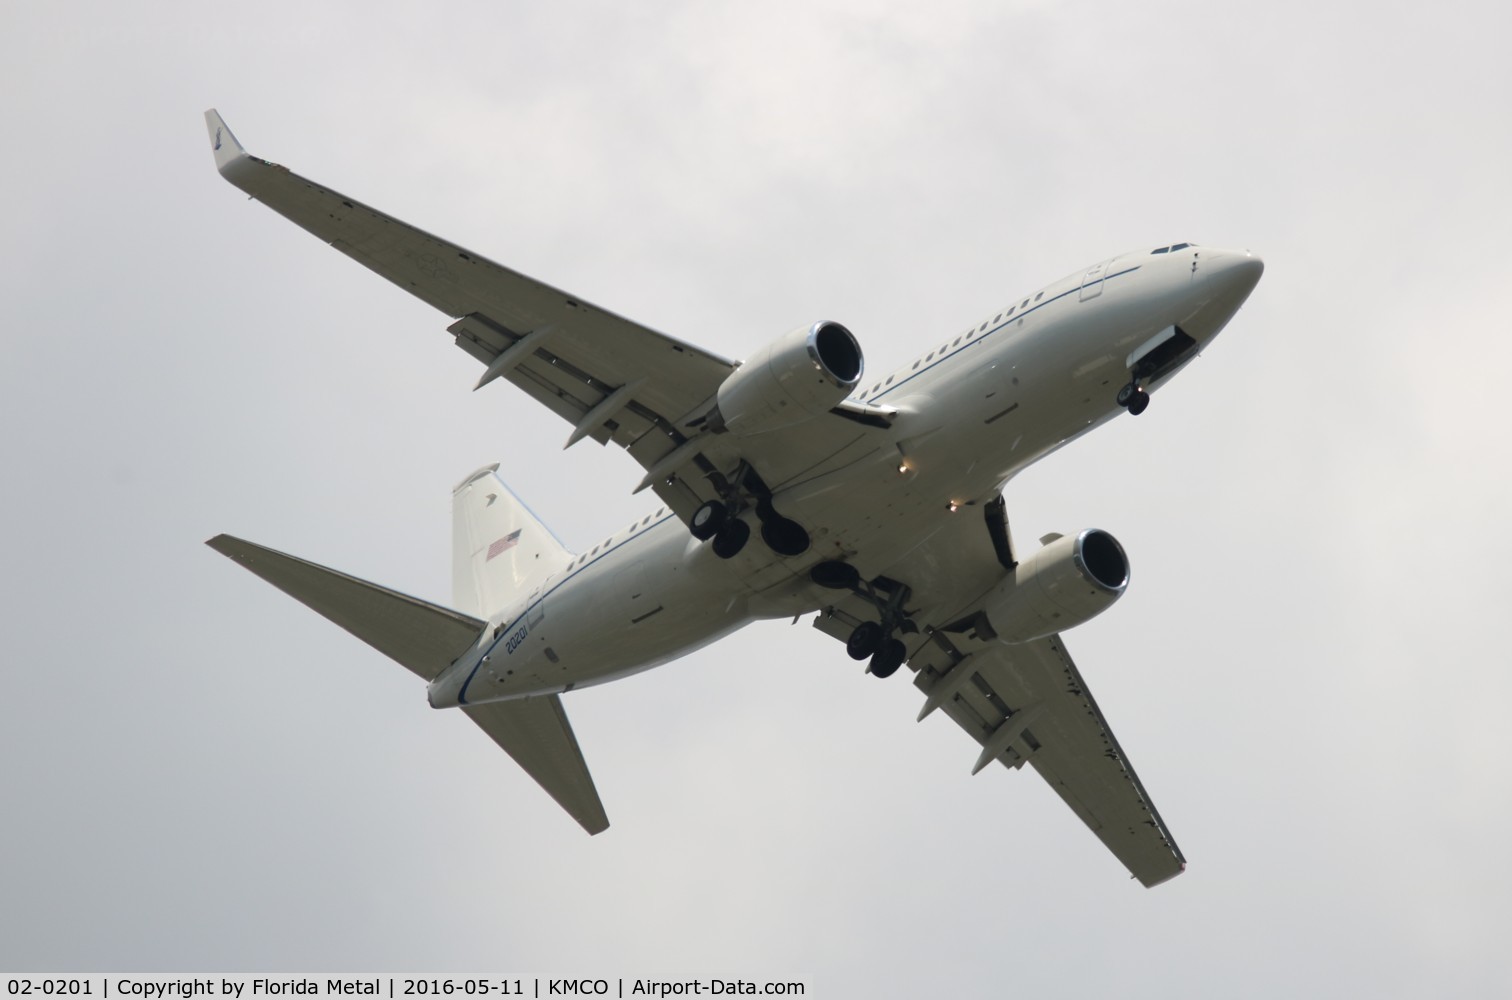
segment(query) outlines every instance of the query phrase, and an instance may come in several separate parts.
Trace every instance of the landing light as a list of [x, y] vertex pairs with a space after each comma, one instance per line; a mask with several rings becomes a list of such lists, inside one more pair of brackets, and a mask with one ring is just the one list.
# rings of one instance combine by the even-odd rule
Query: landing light
[[956, 512], [962, 505], [958, 502], [953, 500], [948, 503], [948, 511], [952, 513]]
[[909, 465], [905, 462], [900, 462], [897, 468], [900, 474], [907, 474], [910, 470]]

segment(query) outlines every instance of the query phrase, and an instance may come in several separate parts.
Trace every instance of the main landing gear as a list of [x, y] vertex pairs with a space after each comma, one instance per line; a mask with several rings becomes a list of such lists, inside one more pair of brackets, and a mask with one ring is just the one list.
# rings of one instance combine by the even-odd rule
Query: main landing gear
[[880, 679], [894, 674], [907, 658], [905, 643], [894, 636], [894, 632], [915, 633], [918, 627], [908, 618], [904, 605], [909, 595], [909, 587], [884, 576], [871, 581], [862, 581], [857, 570], [848, 563], [830, 560], [818, 563], [811, 570], [810, 577], [813, 582], [828, 589], [847, 590], [871, 602], [877, 610], [880, 621], [864, 621], [853, 630], [846, 643], [847, 654], [854, 660], [870, 660], [868, 672]]
[[[722, 500], [710, 500], [699, 507], [690, 520], [690, 532], [699, 540], [713, 539], [713, 549], [716, 555], [724, 559], [732, 558], [743, 549], [751, 534], [751, 527]], [[761, 526], [761, 536], [766, 545], [780, 556], [790, 557], [800, 555], [810, 547], [810, 535], [800, 524], [777, 513], [769, 497], [756, 502], [755, 511]]]

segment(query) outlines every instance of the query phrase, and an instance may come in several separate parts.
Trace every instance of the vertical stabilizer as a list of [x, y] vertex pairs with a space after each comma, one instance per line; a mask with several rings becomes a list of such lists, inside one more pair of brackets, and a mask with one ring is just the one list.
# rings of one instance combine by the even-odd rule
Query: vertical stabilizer
[[520, 597], [527, 596], [543, 579], [570, 564], [572, 555], [511, 491], [497, 475], [497, 463], [474, 472], [453, 490], [453, 601], [459, 611], [485, 619]]

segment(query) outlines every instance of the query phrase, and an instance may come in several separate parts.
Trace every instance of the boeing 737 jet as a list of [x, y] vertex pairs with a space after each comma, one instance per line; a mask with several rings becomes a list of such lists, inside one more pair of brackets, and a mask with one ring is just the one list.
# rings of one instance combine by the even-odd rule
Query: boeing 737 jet
[[244, 150], [214, 110], [206, 114], [216, 165], [226, 181], [444, 314], [454, 343], [484, 366], [478, 386], [507, 381], [566, 421], [566, 446], [589, 440], [626, 449], [646, 472], [633, 490], [652, 490], [663, 506], [585, 552], [568, 551], [488, 466], [460, 480], [453, 492], [453, 607], [440, 606], [223, 534], [207, 543], [424, 679], [431, 707], [461, 709], [592, 835], [609, 822], [564, 710], [561, 694], [630, 675], [686, 655], [756, 620], [804, 615], [880, 679], [907, 665], [922, 696], [921, 720], [939, 711], [979, 745], [973, 774], [993, 764], [1035, 770], [1135, 877], [1150, 887], [1181, 873], [1185, 860], [1066, 649], [1062, 633], [1111, 607], [1129, 585], [1129, 565], [1120, 543], [1101, 529], [1046, 535], [1037, 547], [1014, 544], [1001, 489], [1032, 462], [1125, 413], [1132, 415], [1218, 335], [1253, 290], [1264, 268], [1253, 253], [1179, 242], [1113, 256], [1000, 306], [896, 371], [867, 383], [857, 337], [837, 321], [812, 322], [776, 338], [739, 364], [640, 325], [430, 235]]

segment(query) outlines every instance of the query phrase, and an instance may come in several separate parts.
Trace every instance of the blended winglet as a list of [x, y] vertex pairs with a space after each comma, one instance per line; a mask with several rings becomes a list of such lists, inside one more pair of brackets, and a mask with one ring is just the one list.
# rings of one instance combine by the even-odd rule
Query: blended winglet
[[252, 159], [215, 109], [205, 111], [205, 118], [213, 153], [218, 171], [229, 180], [233, 180], [232, 175], [241, 164], [247, 163]]

